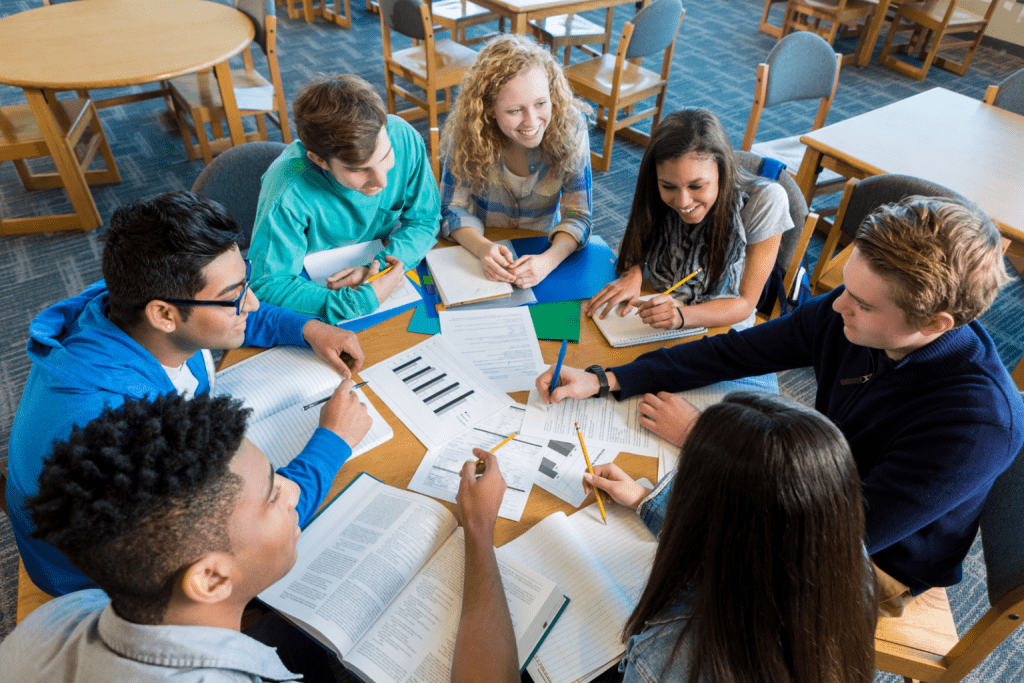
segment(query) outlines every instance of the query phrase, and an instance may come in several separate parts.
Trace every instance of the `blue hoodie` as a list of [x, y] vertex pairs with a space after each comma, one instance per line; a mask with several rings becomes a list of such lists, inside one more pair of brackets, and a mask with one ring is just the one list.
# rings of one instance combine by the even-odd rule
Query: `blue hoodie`
[[[11, 432], [6, 502], [21, 557], [33, 582], [52, 596], [96, 586], [80, 572], [55, 547], [29, 536], [35, 527], [23, 506], [25, 498], [38, 492], [38, 478], [55, 442], [67, 439], [74, 425], [83, 426], [108, 407], [118, 407], [127, 399], [149, 398], [176, 391], [166, 372], [153, 355], [105, 317], [109, 297], [103, 280], [76, 296], [58, 303], [42, 312], [30, 325], [27, 352], [33, 363]], [[302, 492], [297, 510], [301, 526], [311, 518], [329, 490], [336, 472], [351, 454], [351, 448], [334, 433], [319, 427], [301, 454], [279, 472], [299, 485]], [[263, 304], [247, 318], [244, 346], [306, 345], [301, 330], [310, 317], [268, 304]], [[210, 384], [202, 352], [198, 352], [186, 362], [199, 384], [195, 394], [209, 392]]]

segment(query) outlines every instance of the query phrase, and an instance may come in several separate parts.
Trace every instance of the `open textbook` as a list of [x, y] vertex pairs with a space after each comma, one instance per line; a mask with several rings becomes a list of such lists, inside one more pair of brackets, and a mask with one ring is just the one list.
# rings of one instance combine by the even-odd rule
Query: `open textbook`
[[547, 517], [524, 534], [500, 548], [508, 555], [557, 583], [570, 600], [569, 605], [527, 668], [536, 683], [586, 683], [620, 660], [626, 650], [620, 633], [646, 585], [658, 542], [633, 510], [614, 504], [606, 505], [607, 525], [603, 525], [595, 503], [568, 517], [560, 512]]
[[[342, 380], [336, 371], [306, 347], [281, 346], [250, 357], [218, 373], [216, 377], [215, 392], [242, 399], [253, 412], [248, 421], [246, 435], [267, 457], [276, 469], [285, 466], [302, 451], [319, 424], [320, 406], [303, 411], [305, 405], [331, 394]], [[361, 391], [356, 389], [373, 422], [369, 432], [358, 444], [351, 444], [354, 457], [392, 439], [395, 433]]]
[[[363, 473], [308, 525], [298, 541], [298, 560], [290, 572], [258, 597], [291, 620], [337, 655], [347, 668], [362, 679], [376, 683], [445, 683], [450, 679], [452, 658], [461, 610], [464, 567], [463, 530], [446, 507], [418, 494], [390, 487]], [[515, 632], [521, 672], [568, 603], [556, 584], [497, 549], [497, 559]]]

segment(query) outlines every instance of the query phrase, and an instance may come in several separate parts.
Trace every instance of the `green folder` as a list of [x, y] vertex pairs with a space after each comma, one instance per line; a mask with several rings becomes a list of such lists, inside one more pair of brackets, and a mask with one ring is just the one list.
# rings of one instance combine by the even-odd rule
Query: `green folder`
[[533, 305], [529, 307], [537, 335], [539, 339], [560, 341], [566, 339], [578, 344], [580, 338], [581, 304], [579, 300], [566, 301]]

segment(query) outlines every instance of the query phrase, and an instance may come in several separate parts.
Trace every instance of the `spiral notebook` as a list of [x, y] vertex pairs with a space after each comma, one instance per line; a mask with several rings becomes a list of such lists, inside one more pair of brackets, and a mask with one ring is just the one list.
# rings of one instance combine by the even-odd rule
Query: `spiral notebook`
[[[612, 347], [618, 348], [654, 342], [700, 335], [707, 333], [707, 328], [703, 327], [686, 328], [674, 330], [665, 330], [654, 328], [645, 324], [637, 314], [635, 310], [625, 316], [619, 316], [619, 312], [624, 304], [620, 305], [603, 319], [595, 315], [593, 319], [599, 329]], [[648, 295], [639, 298], [643, 301], [652, 298], [656, 295]]]

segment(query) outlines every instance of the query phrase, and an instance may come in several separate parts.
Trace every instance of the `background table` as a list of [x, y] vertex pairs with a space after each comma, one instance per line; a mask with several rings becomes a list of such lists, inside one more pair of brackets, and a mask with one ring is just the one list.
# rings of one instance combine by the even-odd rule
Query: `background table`
[[[626, 4], [633, 4], [632, 0], [472, 0], [477, 4], [510, 20], [510, 33], [526, 34], [529, 21], [569, 13], [577, 14], [583, 12]], [[643, 0], [641, 5], [646, 6], [651, 0]]]
[[849, 177], [864, 177], [886, 173], [914, 176], [944, 185], [973, 201], [986, 212], [1011, 241], [1010, 252], [1024, 256], [1024, 117], [942, 88], [936, 88], [864, 114], [813, 131], [800, 138], [807, 147], [796, 181], [809, 202], [820, 167], [828, 168]]
[[233, 144], [245, 143], [245, 136], [234, 95], [228, 59], [243, 50], [255, 36], [252, 22], [235, 8], [200, 0], [91, 0], [46, 6], [0, 19], [0, 83], [23, 88], [84, 230], [92, 230], [102, 224], [96, 205], [74, 159], [67, 158], [60, 144], [62, 125], [55, 109], [57, 91], [119, 87], [156, 82], [211, 68], [216, 72]]
[[[392, 440], [346, 463], [338, 473], [326, 500], [331, 500], [363, 471], [395, 487], [406, 489], [427, 449], [373, 392], [373, 387], [370, 383], [363, 390], [396, 434]], [[615, 349], [609, 346], [591, 318], [582, 316], [579, 344], [569, 344], [565, 360], [566, 365], [579, 368], [597, 364], [612, 366], [628, 363], [642, 353], [694, 338]], [[413, 311], [408, 311], [358, 334], [361, 346], [366, 355], [365, 368], [378, 363], [425, 340], [428, 336], [406, 332]], [[577, 509], [539, 487], [534, 485], [520, 523], [499, 517], [495, 530], [495, 543], [498, 547], [519, 536], [545, 517], [557, 511], [573, 514]], [[657, 459], [621, 452], [614, 461], [635, 478], [646, 477], [653, 483], [657, 478]], [[529, 231], [505, 229], [490, 230], [486, 233], [489, 239], [504, 239], [540, 234]], [[221, 367], [225, 367], [261, 351], [257, 349], [236, 349], [225, 354]], [[560, 342], [541, 340], [540, 345], [545, 362], [552, 365], [557, 359]], [[510, 395], [520, 403], [526, 404], [528, 392], [518, 392]], [[443, 503], [455, 514], [456, 505]], [[710, 333], [721, 332], [728, 328], [713, 328]], [[583, 506], [594, 502], [592, 493]]]

